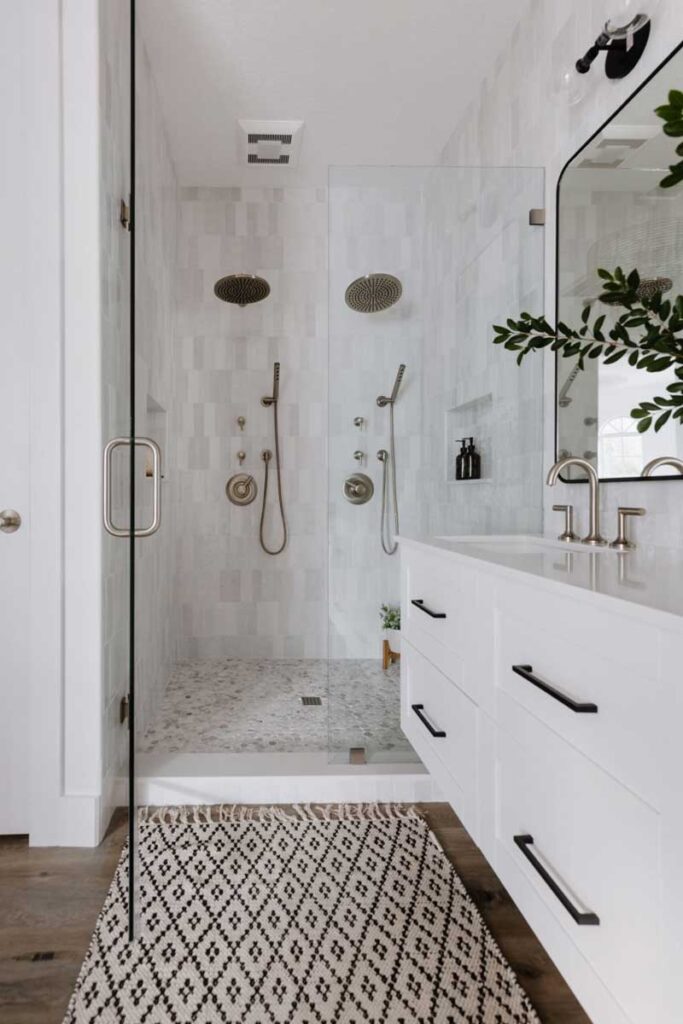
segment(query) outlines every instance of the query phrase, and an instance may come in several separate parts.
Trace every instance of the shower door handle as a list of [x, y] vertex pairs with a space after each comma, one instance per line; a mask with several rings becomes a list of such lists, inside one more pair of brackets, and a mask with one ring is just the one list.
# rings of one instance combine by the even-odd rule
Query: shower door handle
[[[103, 457], [103, 520], [105, 529], [113, 536], [127, 538], [133, 536], [137, 538], [149, 537], [158, 530], [161, 522], [161, 452], [157, 443], [148, 438], [128, 438], [120, 437], [110, 440], [105, 447]], [[153, 501], [152, 520], [149, 526], [132, 531], [128, 528], [123, 528], [115, 526], [112, 519], [112, 498], [111, 471], [112, 453], [116, 448], [124, 446], [130, 448], [131, 444], [146, 448], [150, 451], [152, 458]]]

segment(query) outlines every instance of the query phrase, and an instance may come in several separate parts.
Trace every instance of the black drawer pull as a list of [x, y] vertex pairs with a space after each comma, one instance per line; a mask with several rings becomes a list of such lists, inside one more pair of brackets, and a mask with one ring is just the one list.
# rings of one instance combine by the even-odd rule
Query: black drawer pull
[[446, 613], [439, 612], [435, 612], [425, 606], [424, 601], [420, 599], [412, 599], [411, 604], [432, 618], [443, 619], [447, 618]]
[[576, 713], [598, 713], [598, 706], [591, 702], [579, 702], [574, 700], [562, 692], [556, 689], [533, 673], [533, 667], [530, 665], [513, 665], [511, 670], [571, 710]]
[[413, 711], [422, 723], [428, 730], [433, 737], [438, 738], [446, 738], [446, 732], [444, 731], [435, 729], [423, 713], [424, 709], [424, 704], [413, 704], [411, 706]]
[[600, 921], [596, 913], [580, 911], [576, 908], [553, 878], [530, 849], [534, 842], [532, 835], [515, 835], [513, 840], [536, 871], [569, 913], [576, 923], [580, 925], [599, 925]]

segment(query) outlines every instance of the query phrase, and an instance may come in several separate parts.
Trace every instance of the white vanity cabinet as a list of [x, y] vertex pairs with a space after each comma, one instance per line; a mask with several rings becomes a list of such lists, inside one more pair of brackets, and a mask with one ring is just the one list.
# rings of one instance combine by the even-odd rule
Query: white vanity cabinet
[[[633, 572], [626, 573], [615, 552], [575, 552], [575, 581], [561, 579], [567, 568], [566, 552], [550, 544], [545, 554], [517, 547], [515, 554], [486, 545], [486, 557], [477, 557], [477, 544], [402, 540], [402, 726], [407, 735], [595, 1024], [679, 1024], [683, 1017], [679, 978], [683, 963], [683, 618], [674, 612], [633, 600]], [[618, 589], [627, 582], [632, 591], [622, 600]], [[645, 561], [628, 563], [646, 573]], [[666, 600], [677, 601], [674, 583]]]

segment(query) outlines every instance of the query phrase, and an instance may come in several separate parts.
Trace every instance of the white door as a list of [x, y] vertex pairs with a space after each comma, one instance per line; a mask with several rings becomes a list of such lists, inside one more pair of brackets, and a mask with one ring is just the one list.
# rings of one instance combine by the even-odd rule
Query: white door
[[[21, 58], [21, 47], [15, 44], [15, 34], [8, 29], [0, 39], [0, 137], [18, 142], [7, 146], [0, 161], [0, 201], [3, 211], [3, 233], [0, 242], [0, 308], [3, 312], [0, 328], [0, 755], [0, 834], [28, 833], [28, 792], [27, 725], [28, 718], [29, 526], [27, 519], [29, 504], [29, 357], [25, 338], [26, 258], [26, 218], [23, 204], [25, 153], [19, 141], [23, 138], [21, 102], [12, 102], [13, 84], [21, 80], [17, 63]], [[22, 518], [21, 526], [13, 532], [6, 532], [7, 510], [16, 511]]]

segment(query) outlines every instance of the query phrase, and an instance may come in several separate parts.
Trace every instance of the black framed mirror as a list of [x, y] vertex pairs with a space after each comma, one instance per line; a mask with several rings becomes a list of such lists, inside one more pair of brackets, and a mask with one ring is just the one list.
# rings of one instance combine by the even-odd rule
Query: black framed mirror
[[[645, 464], [663, 455], [683, 459], [683, 42], [585, 143], [563, 168], [557, 184], [556, 310], [558, 329], [555, 400], [556, 458], [571, 454], [589, 460], [603, 481], [638, 479]], [[669, 467], [661, 467], [650, 479], [683, 479]], [[568, 481], [585, 480], [583, 472], [573, 467], [562, 475]]]

